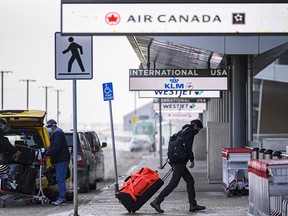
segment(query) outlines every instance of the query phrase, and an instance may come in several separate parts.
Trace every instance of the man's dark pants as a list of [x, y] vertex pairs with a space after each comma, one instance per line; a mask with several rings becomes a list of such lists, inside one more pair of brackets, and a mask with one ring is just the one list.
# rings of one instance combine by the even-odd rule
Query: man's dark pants
[[186, 185], [188, 196], [189, 203], [193, 204], [191, 205], [195, 205], [197, 204], [195, 198], [195, 196], [194, 179], [190, 172], [186, 166], [186, 164], [181, 163], [179, 164], [174, 164], [173, 167], [173, 173], [170, 181], [168, 184], [161, 192], [158, 196], [159, 201], [163, 201], [165, 197], [167, 197], [178, 185], [180, 181], [181, 177], [183, 178], [186, 183]]

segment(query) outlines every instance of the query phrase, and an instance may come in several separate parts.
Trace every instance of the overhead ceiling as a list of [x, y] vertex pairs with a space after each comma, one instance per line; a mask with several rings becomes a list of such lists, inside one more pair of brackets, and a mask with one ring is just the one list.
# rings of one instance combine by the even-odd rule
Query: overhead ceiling
[[[141, 63], [141, 67], [145, 69], [149, 68], [168, 69], [214, 69], [223, 69], [227, 67], [225, 60], [226, 60], [224, 53], [210, 51], [206, 49], [202, 49], [181, 44], [177, 44], [170, 41], [165, 41], [157, 40], [152, 37], [144, 36], [127, 36], [128, 39], [131, 45], [138, 57]], [[288, 42], [283, 44], [258, 55], [254, 55], [253, 66], [253, 70], [254, 76], [274, 61], [280, 56], [288, 50]]]
[[214, 68], [212, 69], [220, 68], [225, 55], [223, 54], [203, 49], [196, 48], [180, 44], [175, 44], [168, 41], [164, 41], [156, 40], [151, 37], [143, 36], [127, 36], [130, 43], [138, 57], [141, 63], [143, 68], [150, 68], [173, 69], [186, 69], [190, 68], [197, 69], [205, 69]]

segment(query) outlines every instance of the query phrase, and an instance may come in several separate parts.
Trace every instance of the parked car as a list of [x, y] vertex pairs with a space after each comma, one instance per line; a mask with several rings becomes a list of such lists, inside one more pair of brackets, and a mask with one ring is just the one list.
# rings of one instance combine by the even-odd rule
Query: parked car
[[144, 150], [153, 151], [153, 143], [149, 136], [147, 135], [142, 134], [140, 135], [133, 135], [131, 139], [129, 144], [129, 148], [131, 152], [135, 151], [139, 151]]
[[[41, 110], [0, 110], [0, 118], [3, 118], [10, 125], [10, 129], [5, 135], [13, 145], [27, 147], [35, 150], [38, 155], [46, 151], [43, 151], [50, 147], [50, 137], [44, 123], [46, 112]], [[48, 180], [45, 175], [41, 175], [42, 188], [46, 196], [51, 200], [55, 200], [58, 195], [58, 189], [57, 185], [49, 185]], [[71, 178], [66, 179], [67, 195], [67, 200], [73, 200], [73, 190], [71, 182]], [[36, 182], [35, 191], [39, 190], [40, 182], [39, 172], [37, 175]], [[46, 161], [44, 169], [48, 169], [51, 167], [51, 163], [49, 157]], [[36, 168], [40, 163], [35, 163]]]
[[95, 131], [87, 131], [85, 133], [90, 143], [90, 146], [93, 154], [94, 154], [96, 161], [96, 177], [97, 181], [102, 181], [105, 177], [105, 169], [104, 158], [104, 154], [102, 148], [107, 147], [107, 143], [105, 142], [100, 143], [99, 137]]
[[[93, 190], [97, 188], [96, 171], [96, 160], [94, 155], [91, 150], [90, 144], [84, 132], [79, 132], [78, 130], [77, 135], [78, 140], [77, 143], [78, 143], [77, 148], [78, 152], [77, 153], [77, 162], [78, 168], [77, 172], [78, 176], [78, 182], [79, 192], [86, 193], [88, 193], [90, 189]], [[71, 158], [73, 162], [73, 132], [64, 132], [69, 147], [71, 154]]]

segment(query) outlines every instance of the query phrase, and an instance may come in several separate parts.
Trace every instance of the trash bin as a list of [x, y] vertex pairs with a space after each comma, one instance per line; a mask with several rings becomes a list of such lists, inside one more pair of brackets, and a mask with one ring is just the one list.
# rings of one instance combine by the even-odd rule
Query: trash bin
[[264, 152], [264, 159], [272, 159], [272, 157], [273, 151], [270, 149], [266, 149]]
[[226, 193], [228, 197], [232, 196], [238, 193], [240, 193], [243, 195], [248, 195], [249, 186], [248, 181], [248, 169], [247, 164], [250, 159], [252, 154], [252, 150], [248, 148], [223, 148], [222, 151], [223, 172], [223, 176], [222, 187]]
[[252, 159], [258, 159], [259, 157], [259, 149], [260, 148], [257, 147], [253, 148], [252, 153]]
[[263, 216], [278, 215], [287, 215], [288, 187], [288, 159], [271, 159], [255, 160], [253, 159], [248, 162], [249, 191], [249, 208], [248, 215], [259, 215]]
[[264, 153], [266, 150], [267, 149], [263, 148], [259, 150], [259, 159], [264, 159]]

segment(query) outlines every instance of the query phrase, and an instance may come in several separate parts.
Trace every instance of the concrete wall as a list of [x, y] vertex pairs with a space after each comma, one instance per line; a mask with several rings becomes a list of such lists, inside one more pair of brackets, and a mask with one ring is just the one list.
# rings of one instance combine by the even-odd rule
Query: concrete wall
[[288, 116], [287, 112], [288, 106], [288, 100], [286, 99], [288, 94], [288, 83], [270, 81], [264, 80], [263, 83], [263, 88], [260, 106], [259, 120], [258, 133], [261, 134], [271, 134], [288, 133]]
[[229, 125], [228, 123], [216, 122], [207, 122], [207, 174], [208, 182], [211, 183], [221, 183], [223, 178], [222, 173], [222, 167], [223, 169], [222, 160], [222, 149], [225, 147], [230, 147], [229, 140]]
[[207, 128], [204, 127], [201, 131], [200, 129], [199, 135], [198, 133], [194, 138], [193, 148], [194, 156], [195, 160], [206, 160], [207, 158], [207, 146], [206, 142]]

